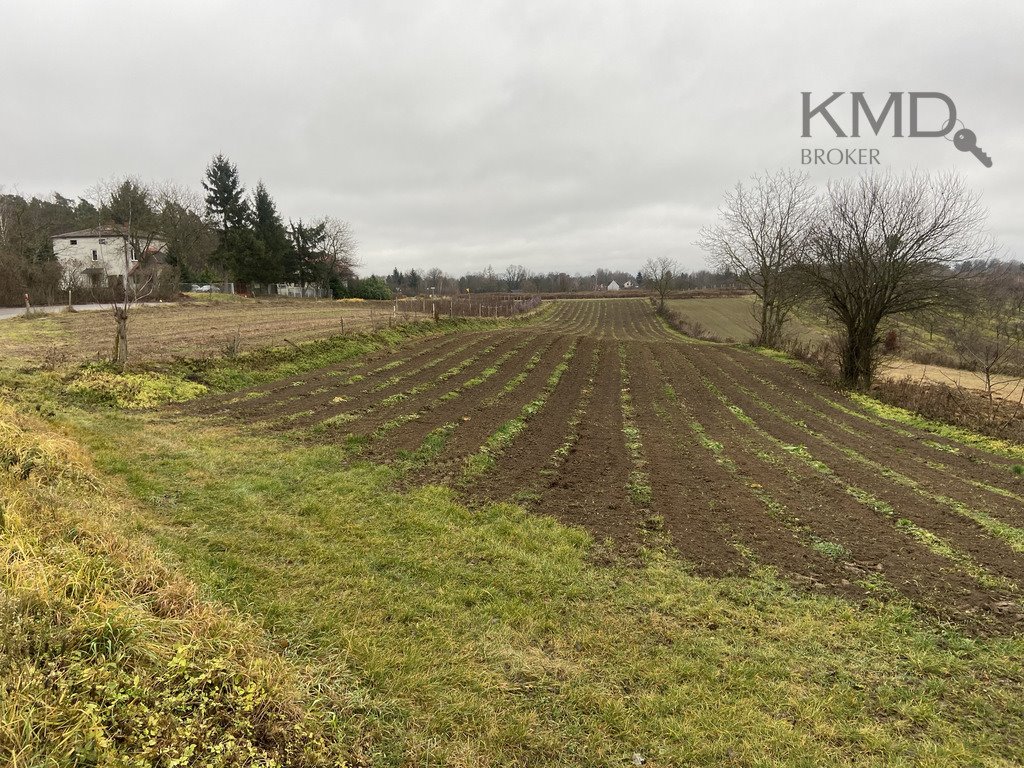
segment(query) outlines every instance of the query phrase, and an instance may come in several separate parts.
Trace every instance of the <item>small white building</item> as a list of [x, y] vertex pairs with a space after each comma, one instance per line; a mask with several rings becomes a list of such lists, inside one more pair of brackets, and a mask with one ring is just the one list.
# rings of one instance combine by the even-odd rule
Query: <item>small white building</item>
[[620, 287], [618, 283], [613, 280], [608, 285], [606, 290], [611, 291], [619, 291]]
[[136, 247], [144, 252], [138, 253], [130, 246], [128, 233], [120, 227], [109, 225], [95, 228], [64, 233], [52, 237], [53, 252], [64, 270], [66, 282], [69, 288], [76, 286], [100, 288], [117, 287], [131, 280], [131, 276], [139, 264], [139, 259], [150, 255], [165, 254], [166, 242], [155, 238], [147, 238]]

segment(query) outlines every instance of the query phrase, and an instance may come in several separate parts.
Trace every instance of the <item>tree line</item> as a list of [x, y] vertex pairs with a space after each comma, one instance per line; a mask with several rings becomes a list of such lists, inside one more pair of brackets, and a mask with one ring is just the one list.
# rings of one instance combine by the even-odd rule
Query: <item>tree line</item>
[[[599, 268], [588, 274], [553, 271], [544, 273], [532, 271], [521, 265], [510, 265], [500, 272], [489, 266], [480, 271], [454, 276], [436, 267], [421, 272], [415, 269], [402, 271], [396, 268], [382, 280], [395, 294], [412, 295], [431, 293], [446, 295], [454, 293], [488, 293], [495, 292], [556, 293], [589, 292], [603, 290], [614, 280], [622, 289], [628, 285], [648, 289], [643, 271], [633, 273], [628, 271]], [[668, 287], [673, 290], [732, 288], [737, 286], [736, 275], [729, 271], [701, 269], [691, 272], [673, 270]]]

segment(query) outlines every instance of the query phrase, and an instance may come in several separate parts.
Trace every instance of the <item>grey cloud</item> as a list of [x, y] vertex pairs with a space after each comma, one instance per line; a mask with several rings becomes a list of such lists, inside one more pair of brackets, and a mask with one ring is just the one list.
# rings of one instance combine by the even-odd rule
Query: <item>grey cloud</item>
[[[353, 222], [366, 271], [435, 264], [453, 272], [516, 261], [535, 269], [588, 270], [600, 264], [633, 270], [648, 256], [669, 253], [698, 268], [704, 259], [692, 243], [700, 226], [712, 220], [722, 192], [737, 180], [768, 168], [799, 166], [800, 91], [864, 90], [883, 97], [890, 90], [940, 90], [950, 94], [996, 164], [990, 171], [946, 143], [879, 138], [863, 143], [881, 148], [887, 168], [958, 169], [986, 197], [994, 231], [1009, 249], [1023, 256], [1021, 162], [1023, 10], [1017, 2], [876, 2], [842, 6], [814, 2], [693, 4], [642, 2], [493, 3], [337, 2], [259, 3], [223, 2], [25, 2], [5, 5], [0, 26], [0, 65], [5, 73], [6, 119], [0, 121], [0, 184], [30, 192], [76, 194], [119, 172], [197, 185], [207, 160], [221, 150], [237, 162], [249, 187], [262, 178], [291, 217], [332, 214]], [[818, 182], [850, 171], [815, 168]], [[820, 138], [813, 145], [839, 146], [839, 140]]]

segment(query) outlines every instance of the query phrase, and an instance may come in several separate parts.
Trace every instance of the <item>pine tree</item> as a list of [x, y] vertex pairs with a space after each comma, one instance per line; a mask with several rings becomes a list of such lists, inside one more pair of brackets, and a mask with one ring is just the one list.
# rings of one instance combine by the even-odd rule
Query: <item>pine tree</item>
[[311, 282], [320, 282], [326, 279], [323, 269], [323, 246], [326, 233], [324, 224], [307, 225], [300, 220], [296, 223], [292, 223], [289, 234], [291, 242], [294, 262], [294, 272], [293, 277], [302, 285]]
[[151, 192], [134, 179], [125, 179], [113, 191], [103, 207], [102, 215], [105, 219], [121, 227], [137, 226], [141, 222], [151, 224], [156, 214]]
[[223, 236], [232, 229], [244, 226], [248, 211], [248, 206], [244, 196], [245, 191], [241, 184], [236, 166], [222, 154], [218, 154], [211, 162], [206, 171], [206, 180], [202, 183], [206, 194], [205, 200], [208, 214], [218, 222]]
[[253, 199], [252, 222], [255, 237], [262, 247], [263, 252], [261, 262], [260, 276], [257, 281], [263, 283], [271, 283], [283, 280], [289, 267], [294, 266], [292, 257], [292, 246], [289, 240], [287, 231], [278, 212], [275, 204], [264, 184], [260, 182], [256, 188]]

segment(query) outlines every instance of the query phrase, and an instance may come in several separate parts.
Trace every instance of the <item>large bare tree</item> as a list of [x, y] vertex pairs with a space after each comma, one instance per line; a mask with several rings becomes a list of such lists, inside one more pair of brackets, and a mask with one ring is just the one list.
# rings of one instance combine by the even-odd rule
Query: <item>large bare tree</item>
[[329, 281], [332, 277], [345, 281], [350, 280], [354, 275], [355, 267], [359, 265], [356, 259], [357, 242], [349, 222], [332, 217], [325, 217], [320, 222], [324, 228], [323, 252], [324, 256], [324, 267]]
[[657, 294], [659, 302], [657, 311], [664, 312], [666, 296], [671, 288], [674, 275], [677, 270], [677, 262], [668, 256], [662, 256], [648, 259], [643, 266], [642, 271], [645, 286]]
[[917, 172], [904, 175], [872, 174], [830, 182], [802, 270], [827, 312], [842, 328], [840, 371], [844, 382], [850, 386], [868, 388], [874, 375], [881, 323], [894, 316], [949, 305], [958, 299], [957, 286], [964, 275], [963, 262], [981, 257], [991, 245], [983, 230], [986, 214], [976, 195], [968, 189], [962, 179], [952, 174], [931, 175]]
[[426, 271], [426, 278], [428, 285], [436, 294], [440, 295], [445, 292], [446, 275], [440, 268], [434, 267]]
[[524, 281], [528, 278], [529, 274], [528, 270], [522, 265], [509, 264], [505, 269], [504, 278], [508, 291], [512, 292], [520, 290]]
[[171, 262], [179, 267], [183, 273], [193, 276], [209, 271], [218, 244], [217, 231], [204, 220], [205, 204], [202, 194], [191, 188], [167, 182], [156, 193], [160, 214], [161, 233], [166, 241], [167, 254]]
[[755, 344], [767, 347], [781, 347], [786, 319], [802, 297], [802, 283], [795, 269], [806, 247], [815, 210], [815, 191], [805, 174], [784, 170], [758, 177], [754, 176], [748, 185], [739, 182], [725, 197], [719, 212], [719, 223], [702, 229], [698, 243], [715, 267], [735, 273], [739, 282], [755, 294]]

